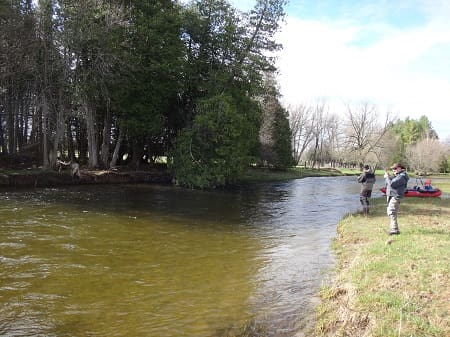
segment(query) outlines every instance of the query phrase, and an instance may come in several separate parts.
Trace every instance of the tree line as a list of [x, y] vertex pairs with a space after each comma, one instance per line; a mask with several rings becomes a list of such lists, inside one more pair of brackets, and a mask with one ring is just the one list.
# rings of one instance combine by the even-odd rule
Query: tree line
[[301, 164], [313, 167], [320, 167], [328, 165], [332, 167], [340, 167], [361, 168], [365, 164], [371, 165], [373, 169], [389, 167], [393, 162], [401, 162], [411, 170], [421, 174], [426, 174], [434, 172], [448, 172], [449, 168], [448, 161], [449, 145], [440, 141], [429, 120], [425, 115], [416, 120], [410, 118], [398, 119], [389, 112], [381, 114], [376, 105], [367, 101], [345, 104], [345, 112], [341, 114], [333, 113], [325, 102], [320, 101], [313, 104], [301, 104], [289, 107], [294, 160], [297, 165]]
[[[368, 161], [379, 163], [410, 158], [410, 151], [420, 151], [420, 141], [438, 139], [427, 119], [395, 121], [387, 115], [383, 125], [378, 125], [378, 112], [373, 104], [348, 105], [345, 119], [330, 112], [326, 103], [283, 108], [276, 80], [275, 54], [282, 47], [274, 38], [285, 15], [286, 0], [257, 0], [254, 8], [246, 12], [238, 11], [225, 0], [196, 0], [185, 3], [171, 0], [0, 0], [0, 161], [28, 161], [45, 169], [55, 168], [58, 159], [76, 161], [89, 168], [112, 168], [124, 165], [135, 168], [154, 164], [163, 157], [181, 185], [192, 187], [212, 187], [226, 185], [236, 180], [245, 169], [254, 164], [277, 168], [285, 168], [305, 162], [314, 167], [325, 163], [357, 165]], [[427, 166], [430, 160], [422, 157], [420, 166]]]
[[[76, 160], [90, 168], [109, 168], [124, 164], [137, 168], [143, 164], [153, 163], [161, 156], [167, 157], [169, 167], [175, 172], [180, 184], [191, 186], [215, 186], [230, 183], [250, 163], [263, 162], [282, 167], [292, 164], [288, 115], [278, 100], [279, 93], [273, 80], [276, 69], [273, 54], [282, 47], [273, 39], [284, 16], [285, 0], [257, 0], [253, 9], [245, 13], [237, 10], [224, 0], [198, 0], [184, 4], [169, 0], [148, 1], [142, 0], [38, 0], [0, 0], [0, 69], [0, 156], [33, 160], [45, 169], [54, 168], [59, 157]], [[260, 139], [270, 140], [262, 145]], [[267, 100], [273, 104], [264, 105]]]

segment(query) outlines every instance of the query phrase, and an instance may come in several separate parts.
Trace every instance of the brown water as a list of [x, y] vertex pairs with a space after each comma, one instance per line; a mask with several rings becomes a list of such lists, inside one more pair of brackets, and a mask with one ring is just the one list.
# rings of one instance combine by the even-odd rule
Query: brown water
[[264, 184], [235, 191], [209, 192], [185, 190], [167, 186], [131, 185], [67, 187], [11, 191], [0, 191], [0, 336], [115, 336], [214, 337], [241, 330], [251, 322], [265, 331], [267, 336], [294, 336], [307, 321], [313, 307], [314, 297], [333, 260], [330, 251], [330, 242], [335, 233], [336, 224], [342, 216], [358, 207], [358, 185], [353, 178], [310, 178], [278, 184]]

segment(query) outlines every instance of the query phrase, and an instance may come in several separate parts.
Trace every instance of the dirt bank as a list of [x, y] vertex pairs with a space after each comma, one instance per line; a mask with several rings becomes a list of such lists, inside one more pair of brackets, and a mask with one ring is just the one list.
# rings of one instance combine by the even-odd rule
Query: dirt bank
[[88, 184], [100, 184], [139, 183], [152, 183], [167, 184], [171, 182], [172, 178], [170, 174], [164, 170], [127, 171], [95, 170], [97, 171], [81, 170], [79, 178], [73, 178], [68, 171], [59, 172], [51, 171], [25, 170], [22, 172], [17, 171], [12, 173], [0, 173], [0, 187], [18, 187], [23, 186], [46, 187], [65, 185]]

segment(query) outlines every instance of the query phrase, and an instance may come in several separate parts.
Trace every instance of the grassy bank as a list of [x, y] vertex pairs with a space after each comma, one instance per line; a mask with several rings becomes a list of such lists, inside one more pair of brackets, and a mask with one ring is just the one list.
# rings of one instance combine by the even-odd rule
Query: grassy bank
[[[337, 169], [325, 168], [319, 169], [315, 168], [295, 167], [284, 170], [277, 170], [265, 168], [252, 168], [246, 171], [239, 179], [239, 183], [250, 183], [261, 182], [280, 181], [284, 181], [308, 177], [333, 176], [341, 176], [346, 174]], [[350, 175], [356, 175], [353, 173], [347, 173]]]
[[[413, 337], [450, 336], [450, 198], [405, 198], [400, 207], [399, 220], [401, 235], [390, 238], [385, 232], [389, 226], [389, 221], [385, 212], [385, 198], [373, 199], [371, 213], [368, 217], [358, 214], [348, 216], [339, 223], [337, 236], [333, 244], [338, 260], [333, 281], [321, 291], [322, 303], [318, 309], [318, 321], [314, 332], [314, 336], [332, 336]], [[450, 179], [435, 186], [450, 193]]]

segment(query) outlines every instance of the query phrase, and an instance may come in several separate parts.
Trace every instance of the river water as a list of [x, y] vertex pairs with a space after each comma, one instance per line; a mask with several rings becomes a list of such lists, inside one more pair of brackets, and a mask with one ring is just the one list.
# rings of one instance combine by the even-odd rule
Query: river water
[[359, 206], [359, 185], [354, 177], [301, 178], [283, 183], [261, 184], [237, 190], [216, 192], [186, 190], [171, 186], [131, 185], [80, 186], [8, 191], [0, 191], [0, 336], [94, 336], [215, 337], [230, 336], [249, 327], [264, 332], [265, 336], [296, 336], [310, 319], [318, 290], [334, 262], [330, 247], [338, 222], [346, 213], [355, 211]]

